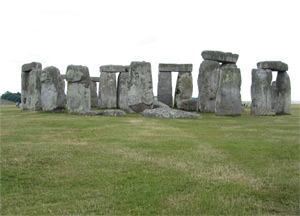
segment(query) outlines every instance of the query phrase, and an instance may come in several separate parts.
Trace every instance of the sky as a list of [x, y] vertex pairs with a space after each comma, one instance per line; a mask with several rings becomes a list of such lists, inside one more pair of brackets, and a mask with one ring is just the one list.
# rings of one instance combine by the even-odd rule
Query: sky
[[[291, 80], [292, 100], [300, 102], [300, 82], [299, 41], [300, 37], [299, 24], [300, 17], [299, 8], [300, 0], [247, 0], [184, 0], [180, 1], [174, 0], [82, 0], [0, 0], [0, 54], [1, 64], [0, 95], [7, 91], [14, 92], [21, 92], [21, 65], [35, 61], [42, 63], [43, 67], [54, 66], [60, 70], [61, 74], [65, 74], [67, 66], [71, 64], [88, 66], [91, 76], [100, 76], [99, 66], [109, 64], [128, 65], [133, 61], [146, 61], [151, 63], [154, 95], [157, 95], [158, 63], [193, 63], [193, 97], [198, 97], [197, 79], [200, 65], [203, 60], [200, 53], [204, 50], [217, 50], [239, 54], [237, 65], [241, 69], [242, 83], [241, 90], [242, 100], [251, 101], [251, 70], [256, 67], [257, 62], [269, 60], [281, 60], [289, 65], [288, 73]], [[176, 83], [176, 72], [172, 77], [173, 90]], [[273, 81], [278, 73], [273, 72]]]

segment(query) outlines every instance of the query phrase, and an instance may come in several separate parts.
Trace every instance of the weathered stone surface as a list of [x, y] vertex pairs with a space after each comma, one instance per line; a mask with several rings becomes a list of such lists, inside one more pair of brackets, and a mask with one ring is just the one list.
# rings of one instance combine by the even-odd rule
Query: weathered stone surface
[[82, 111], [77, 114], [81, 115], [86, 116], [84, 115], [90, 116], [103, 115], [104, 112], [102, 111]]
[[117, 72], [128, 72], [129, 70], [129, 66], [117, 65], [104, 65], [100, 67], [100, 72], [116, 73]]
[[91, 81], [90, 84], [91, 100], [91, 107], [97, 107], [99, 102], [97, 92], [97, 83], [93, 81]]
[[68, 82], [67, 93], [67, 107], [68, 113], [72, 114], [89, 111], [91, 106], [91, 95], [89, 87], [90, 83], [90, 79], [89, 72], [88, 68], [85, 66], [80, 66], [70, 65], [67, 67], [66, 78]]
[[65, 86], [64, 80], [61, 78], [59, 69], [55, 67], [51, 66], [52, 67], [46, 67], [46, 68], [42, 70], [40, 79], [41, 83], [41, 98], [42, 110], [45, 111], [53, 111], [58, 110], [65, 109], [66, 103], [66, 96], [64, 92]]
[[264, 62], [259, 62], [257, 63], [257, 67], [261, 69], [268, 69], [274, 71], [278, 71], [283, 72], [288, 70], [288, 65], [286, 63], [279, 61], [262, 61]]
[[36, 70], [40, 69], [41, 71], [42, 67], [42, 64], [38, 62], [33, 62], [29, 63], [22, 65], [22, 72], [27, 72], [27, 73], [31, 71], [32, 70]]
[[192, 72], [193, 68], [193, 65], [191, 64], [166, 64], [160, 63], [159, 66], [159, 72]]
[[40, 80], [42, 64], [35, 62], [31, 62], [33, 63], [25, 64], [22, 66], [21, 81], [21, 97], [22, 109], [25, 110], [40, 110], [42, 109], [41, 98], [41, 85]]
[[110, 73], [102, 72], [100, 76], [99, 89], [99, 108], [116, 108], [117, 106], [117, 95], [116, 78], [116, 74], [114, 73]]
[[153, 108], [162, 108], [169, 109], [171, 108], [167, 105], [159, 101], [155, 100], [154, 100], [153, 104]]
[[100, 82], [100, 77], [90, 77], [90, 80], [94, 82]]
[[197, 100], [192, 100], [192, 99], [190, 100], [184, 100], [177, 102], [177, 108], [181, 110], [188, 111], [197, 111]]
[[130, 68], [129, 71], [128, 94], [128, 104], [130, 108], [131, 109], [135, 112], [141, 112], [145, 110], [153, 107], [153, 98], [154, 100], [153, 91], [152, 77], [151, 68], [151, 64], [148, 62], [131, 62]]
[[177, 81], [176, 85], [175, 94], [174, 104], [174, 108], [177, 108], [177, 103], [184, 100], [188, 100], [192, 99], [193, 85], [192, 73], [190, 72], [181, 72], [183, 73], [178, 73]]
[[204, 60], [201, 64], [199, 69], [198, 82], [198, 111], [203, 112], [215, 112], [215, 104], [217, 91], [218, 87], [219, 79], [220, 66], [219, 62], [215, 61], [208, 60]]
[[211, 60], [220, 62], [225, 63], [236, 63], [238, 59], [239, 55], [238, 54], [234, 54], [229, 52], [213, 51], [206, 50], [201, 53], [201, 54], [204, 60]]
[[172, 81], [171, 72], [159, 72], [158, 75], [158, 85], [157, 100], [169, 106], [170, 107], [172, 107], [173, 102], [172, 93]]
[[129, 110], [128, 101], [128, 86], [129, 72], [121, 72], [118, 77], [117, 94], [117, 107], [123, 110]]
[[65, 75], [60, 75], [61, 77], [61, 79], [66, 79], [66, 75], [64, 74]]
[[126, 116], [126, 113], [122, 110], [105, 110], [103, 113], [104, 116]]
[[219, 84], [216, 97], [216, 115], [240, 115], [242, 111], [241, 104], [241, 96], [240, 92], [241, 82], [241, 76], [240, 69], [238, 68], [223, 68], [220, 70], [219, 83]]
[[182, 119], [200, 119], [203, 117], [199, 114], [193, 113], [180, 110], [170, 109], [161, 108], [157, 108], [155, 109], [148, 109], [144, 110], [142, 114], [143, 114], [144, 117], [161, 118]]
[[222, 64], [221, 67], [222, 68], [237, 68], [237, 65], [232, 63], [224, 63], [226, 64]]
[[257, 69], [253, 69], [252, 71], [252, 75], [251, 96], [252, 100], [251, 109], [251, 114], [254, 115], [267, 115], [271, 114], [271, 90], [272, 72], [271, 70]]
[[276, 81], [273, 81], [271, 87], [271, 112], [276, 112], [277, 100], [277, 93], [278, 89], [277, 91]]
[[287, 72], [278, 72], [276, 81], [277, 91], [277, 97], [276, 114], [291, 114], [291, 89], [290, 80], [289, 76]]

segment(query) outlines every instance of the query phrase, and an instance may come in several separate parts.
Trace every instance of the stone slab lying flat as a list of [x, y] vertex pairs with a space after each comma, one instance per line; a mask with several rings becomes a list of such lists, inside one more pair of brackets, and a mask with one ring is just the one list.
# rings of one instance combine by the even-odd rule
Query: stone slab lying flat
[[162, 72], [191, 72], [193, 69], [193, 65], [191, 64], [170, 64], [160, 63], [159, 66], [159, 71]]
[[206, 50], [201, 53], [201, 54], [204, 60], [210, 60], [217, 61], [223, 63], [236, 63], [238, 59], [239, 55], [238, 54], [234, 54], [229, 52], [215, 51]]
[[79, 112], [79, 115], [96, 116], [96, 115], [107, 116], [126, 116], [126, 113], [124, 111], [120, 110], [106, 110], [104, 111], [87, 111]]
[[181, 110], [188, 111], [196, 111], [197, 109], [197, 100], [192, 100], [193, 99], [189, 100], [184, 100], [177, 102], [177, 108]]
[[30, 62], [32, 63], [23, 64], [22, 67], [22, 72], [29, 72], [34, 69], [42, 69], [42, 64], [38, 62]]
[[147, 109], [143, 111], [143, 117], [161, 118], [180, 119], [202, 119], [202, 116], [199, 114], [184, 111], [180, 110], [173, 109], [155, 108], [157, 109]]
[[260, 69], [268, 69], [274, 71], [278, 71], [283, 72], [288, 70], [288, 65], [286, 63], [279, 61], [262, 61], [257, 63], [257, 67]]
[[100, 72], [108, 72], [112, 73], [123, 72], [128, 72], [129, 70], [129, 66], [119, 65], [102, 65], [104, 66], [100, 66]]
[[90, 80], [94, 82], [99, 82], [100, 81], [100, 77], [90, 77]]

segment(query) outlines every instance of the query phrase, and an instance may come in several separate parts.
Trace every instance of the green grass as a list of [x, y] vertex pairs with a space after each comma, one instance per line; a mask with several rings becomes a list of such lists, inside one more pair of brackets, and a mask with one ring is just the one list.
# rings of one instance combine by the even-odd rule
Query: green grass
[[62, 113], [52, 113], [23, 111], [15, 106], [3, 106], [1, 110], [1, 215], [97, 215], [101, 214], [118, 215], [274, 215], [299, 215], [299, 134], [300, 106], [293, 106], [292, 115], [251, 117], [248, 109], [240, 117], [222, 117], [204, 113], [202, 120], [162, 119], [143, 118], [140, 114], [130, 114], [125, 117], [79, 116]]

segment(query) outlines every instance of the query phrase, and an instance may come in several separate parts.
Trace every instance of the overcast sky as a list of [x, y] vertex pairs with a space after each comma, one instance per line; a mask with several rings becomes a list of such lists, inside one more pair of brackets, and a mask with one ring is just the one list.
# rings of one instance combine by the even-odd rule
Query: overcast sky
[[[200, 53], [204, 50], [217, 50], [239, 54], [238, 66], [241, 70], [242, 78], [242, 100], [251, 100], [250, 90], [251, 82], [251, 70], [256, 67], [256, 62], [268, 60], [281, 60], [289, 65], [288, 73], [291, 79], [292, 93], [292, 100], [300, 100], [300, 86], [299, 23], [300, 17], [299, 6], [300, 0], [259, 0], [255, 1], [229, 0], [212, 1], [192, 0], [184, 0], [180, 1], [170, 0], [147, 1], [139, 0], [119, 0], [101, 1], [84, 0], [80, 1], [70, 0], [0, 0], [0, 54], [1, 64], [0, 95], [6, 91], [21, 92], [21, 65], [33, 61], [42, 62], [43, 68], [52, 65], [58, 67], [61, 73], [65, 75], [67, 66], [71, 64], [88, 66], [91, 76], [100, 76], [99, 66], [109, 64], [116, 64], [129, 65], [131, 61], [146, 61], [151, 62], [154, 92], [157, 96], [158, 63], [193, 63], [194, 98], [198, 95], [197, 79], [200, 64], [203, 60]], [[173, 75], [173, 87], [175, 84], [177, 75]], [[277, 73], [273, 73], [274, 81]]]

